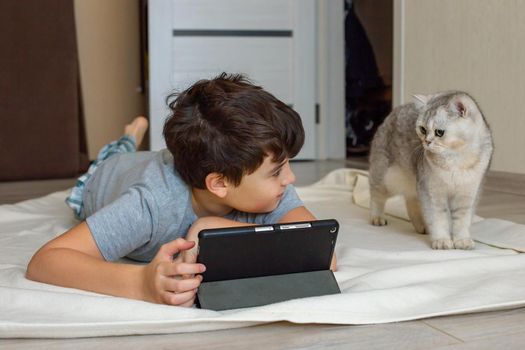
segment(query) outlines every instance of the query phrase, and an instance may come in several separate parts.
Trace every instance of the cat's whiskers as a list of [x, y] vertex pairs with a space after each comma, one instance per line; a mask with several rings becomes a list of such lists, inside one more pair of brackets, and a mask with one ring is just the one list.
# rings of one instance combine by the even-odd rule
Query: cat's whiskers
[[410, 155], [410, 159], [412, 159], [416, 162], [418, 162], [424, 157], [424, 153], [423, 144], [422, 146], [421, 142], [414, 142], [415, 146], [415, 147], [412, 148]]

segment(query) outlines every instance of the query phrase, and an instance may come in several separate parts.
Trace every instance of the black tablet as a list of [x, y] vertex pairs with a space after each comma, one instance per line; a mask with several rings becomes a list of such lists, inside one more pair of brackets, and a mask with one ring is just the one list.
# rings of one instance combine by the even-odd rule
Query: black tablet
[[199, 234], [199, 251], [197, 261], [205, 265], [207, 270], [203, 273], [203, 282], [207, 282], [276, 275], [325, 270], [329, 269], [335, 247], [339, 226], [338, 222], [333, 219], [257, 226], [251, 226], [202, 230]]

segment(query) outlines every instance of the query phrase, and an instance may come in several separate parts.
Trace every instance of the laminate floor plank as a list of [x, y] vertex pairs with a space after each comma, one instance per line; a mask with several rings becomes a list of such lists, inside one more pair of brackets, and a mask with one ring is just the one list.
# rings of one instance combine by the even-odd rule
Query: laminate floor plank
[[511, 221], [522, 224], [525, 224], [525, 195], [511, 194], [504, 192], [500, 192], [486, 189], [482, 192], [476, 213], [480, 216], [486, 218], [498, 218]]
[[0, 346], [3, 350], [27, 348], [37, 348], [41, 350], [52, 350], [68, 349], [73, 347], [77, 350], [90, 349], [124, 349], [128, 350], [141, 349], [179, 349], [183, 348], [195, 350], [222, 349], [227, 350], [264, 349], [391, 349], [415, 350], [420, 349], [430, 349], [440, 346], [460, 343], [460, 341], [437, 330], [419, 321], [376, 325], [354, 326], [312, 325], [299, 325], [282, 322], [246, 328], [210, 332], [164, 335], [132, 336], [97, 338], [71, 339], [38, 339], [0, 340]]
[[512, 310], [480, 313], [441, 317], [423, 320], [424, 324], [425, 323], [465, 342], [496, 337], [505, 337], [514, 334], [525, 332], [525, 308], [521, 308]]
[[446, 346], [434, 348], [433, 350], [492, 350], [496, 349], [509, 350], [521, 350], [525, 348], [525, 332], [520, 332], [509, 335], [503, 336], [496, 336], [491, 338], [487, 338], [475, 341], [471, 341], [464, 343], [454, 344]]

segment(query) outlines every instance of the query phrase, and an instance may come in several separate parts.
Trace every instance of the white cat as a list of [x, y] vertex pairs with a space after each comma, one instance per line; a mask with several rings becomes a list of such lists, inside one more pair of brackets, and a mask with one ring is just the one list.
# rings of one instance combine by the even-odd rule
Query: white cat
[[449, 91], [428, 95], [414, 95], [414, 102], [395, 108], [378, 129], [374, 137], [370, 153], [371, 224], [380, 226], [387, 224], [384, 214], [384, 207], [387, 199], [396, 194], [404, 195], [409, 216], [417, 232], [430, 234], [432, 249], [473, 249], [475, 245], [469, 230], [479, 194], [482, 181], [490, 163], [493, 151], [493, 142], [489, 127], [476, 102], [467, 93], [458, 91]]

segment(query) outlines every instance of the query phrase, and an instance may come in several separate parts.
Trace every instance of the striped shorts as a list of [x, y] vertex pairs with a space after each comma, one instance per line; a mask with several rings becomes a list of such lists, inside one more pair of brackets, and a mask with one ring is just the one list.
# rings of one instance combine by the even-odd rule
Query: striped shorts
[[118, 140], [112, 142], [104, 146], [99, 153], [96, 160], [92, 162], [87, 172], [78, 178], [76, 184], [72, 189], [70, 194], [65, 201], [68, 206], [74, 211], [75, 215], [78, 219], [81, 219], [81, 214], [83, 207], [83, 194], [86, 183], [103, 161], [111, 157], [112, 155], [132, 152], [136, 152], [136, 143], [134, 137], [129, 135], [124, 135]]

